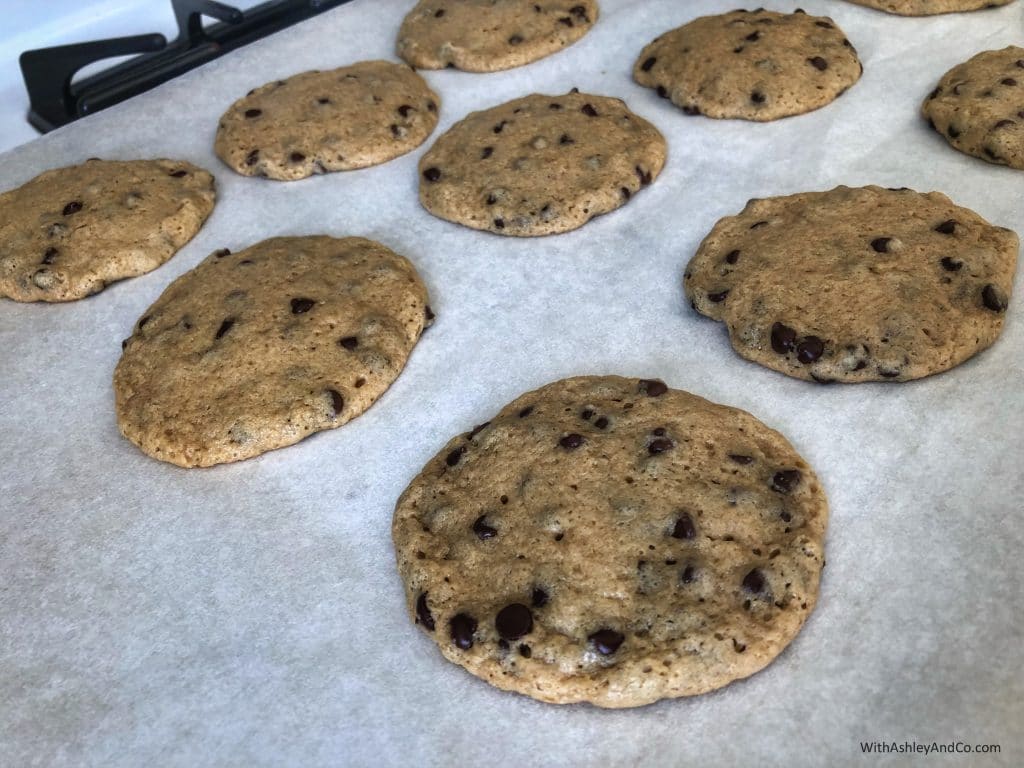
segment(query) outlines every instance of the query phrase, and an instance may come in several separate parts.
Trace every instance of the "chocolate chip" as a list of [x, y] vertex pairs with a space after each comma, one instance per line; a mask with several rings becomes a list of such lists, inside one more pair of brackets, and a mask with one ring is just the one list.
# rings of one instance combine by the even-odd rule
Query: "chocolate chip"
[[999, 121], [994, 125], [992, 130], [1000, 129], [1001, 128], [1011, 126], [1016, 124], [1014, 120], [1005, 119]]
[[640, 166], [636, 166], [635, 171], [639, 179], [642, 186], [646, 186], [652, 183], [653, 177], [651, 172], [643, 170]]
[[932, 100], [941, 94], [941, 87], [937, 86], [929, 95], [928, 100]]
[[78, 212], [82, 210], [83, 204], [78, 201], [73, 201], [66, 204], [62, 212], [64, 216], [71, 215]]
[[471, 440], [491, 423], [488, 421], [481, 424], [475, 426], [467, 436], [467, 440]]
[[1004, 294], [993, 284], [987, 284], [982, 291], [982, 298], [984, 306], [991, 311], [999, 313], [1003, 312], [1007, 307], [1007, 300]]
[[787, 470], [779, 470], [773, 475], [771, 486], [774, 491], [781, 493], [788, 494], [800, 484], [802, 477], [801, 472], [796, 469], [789, 469]]
[[729, 293], [729, 289], [725, 289], [715, 292], [709, 292], [707, 295], [708, 300], [714, 303], [719, 303], [725, 300]]
[[562, 108], [561, 104], [557, 103], [550, 103], [549, 105], [549, 109], [554, 110], [558, 110], [562, 109]]
[[743, 465], [747, 465], [751, 464], [754, 460], [752, 456], [733, 454], [729, 454], [729, 458], [736, 463]]
[[367, 379], [360, 377], [355, 380], [354, 384], [355, 388], [360, 388], [365, 385]]
[[598, 114], [595, 108], [591, 104], [587, 103], [581, 107], [581, 111], [586, 115], [590, 117], [597, 117]]
[[169, 173], [170, 176], [176, 178], [181, 178], [189, 174], [187, 171], [182, 169], [180, 169]]
[[290, 301], [291, 311], [294, 314], [300, 314], [305, 313], [315, 306], [316, 301], [306, 298], [295, 298]]
[[570, 450], [575, 449], [583, 445], [586, 439], [581, 435], [577, 433], [571, 433], [559, 439], [559, 445], [563, 448]]
[[358, 346], [358, 338], [354, 336], [342, 337], [344, 338], [339, 339], [338, 344], [342, 347], [350, 351], [356, 349]]
[[833, 25], [827, 22], [823, 21], [816, 21], [814, 25], [821, 27], [821, 28], [832, 29]]
[[624, 200], [628, 201], [631, 197], [632, 193], [627, 187], [621, 187], [620, 192]]
[[999, 81], [1001, 84], [1009, 86], [1014, 86], [1018, 85], [1018, 80], [1011, 78], [1005, 78]]
[[434, 631], [435, 627], [435, 622], [427, 604], [428, 592], [422, 592], [417, 600], [416, 605], [417, 622], [421, 624], [429, 631]]
[[492, 205], [497, 202], [497, 198], [492, 192], [486, 196], [485, 203], [488, 205]]
[[507, 121], [503, 120], [493, 128], [493, 133], [497, 134], [501, 133], [504, 127], [507, 123]]
[[437, 106], [433, 100], [429, 100], [428, 99], [427, 104], [428, 111], [432, 112], [436, 112], [437, 110]]
[[234, 318], [226, 318], [221, 324], [215, 334], [215, 339], [220, 339], [231, 330], [235, 322]]
[[757, 221], [748, 228], [752, 230], [761, 228], [768, 225], [769, 222], [765, 220]]
[[750, 593], [759, 594], [764, 591], [766, 584], [764, 577], [760, 570], [755, 568], [746, 574], [742, 581], [742, 588]]
[[575, 140], [571, 138], [568, 134], [562, 134], [559, 140], [560, 145], [569, 145], [575, 143]]
[[231, 254], [230, 249], [224, 248], [216, 250], [212, 253], [218, 260], [226, 256]]
[[757, 104], [761, 104], [765, 102], [766, 98], [764, 94], [758, 91], [751, 92], [750, 98], [753, 103]]
[[523, 644], [518, 645], [518, 650], [521, 656], [525, 658], [530, 658], [532, 655], [532, 651], [529, 645]]
[[425, 319], [428, 324], [432, 323], [436, 317], [435, 313], [434, 313], [429, 305], [425, 305], [424, 310]]
[[593, 417], [594, 413], [592, 409], [587, 408], [581, 412], [580, 417], [585, 420], [589, 421], [589, 419]]
[[513, 35], [507, 39], [510, 45], [518, 45], [523, 42], [523, 38], [519, 35]]
[[458, 464], [462, 456], [467, 450], [465, 446], [459, 446], [453, 450], [447, 455], [446, 460], [447, 466], [452, 467]]
[[667, 99], [669, 96], [667, 89], [663, 85], [658, 85], [656, 89], [657, 94], [659, 97]]
[[657, 428], [653, 430], [653, 435], [660, 437], [666, 435], [666, 428], [662, 427]]
[[494, 527], [487, 525], [484, 521], [487, 515], [482, 515], [477, 518], [472, 527], [473, 531], [480, 540], [486, 540], [495, 537], [498, 532]]
[[493, 225], [496, 229], [500, 230], [505, 228], [505, 222], [503, 218], [495, 218], [493, 221]]
[[594, 423], [595, 427], [602, 430], [608, 426], [609, 422], [607, 418], [602, 416], [597, 419]]
[[469, 650], [473, 645], [473, 636], [477, 628], [477, 621], [470, 615], [464, 613], [460, 613], [452, 617], [449, 623], [450, 634], [453, 644], [463, 650]]
[[252, 166], [256, 164], [258, 160], [259, 156], [259, 150], [254, 148], [246, 157], [245, 162], [247, 166]]
[[740, 254], [740, 250], [734, 250], [725, 255], [725, 261], [730, 264], [736, 264], [739, 258]]
[[934, 231], [940, 233], [949, 235], [954, 234], [958, 223], [954, 220], [950, 219], [943, 222], [934, 227]]
[[674, 447], [674, 443], [668, 438], [658, 438], [648, 443], [648, 450], [649, 454], [654, 455], [662, 453], [671, 449]]
[[941, 259], [940, 263], [943, 268], [948, 271], [957, 271], [961, 269], [963, 265], [962, 262], [947, 256]]
[[580, 17], [586, 21], [586, 10], [584, 6], [580, 5], [577, 5], [570, 8], [569, 11], [570, 14]]
[[397, 124], [390, 124], [390, 130], [392, 134], [395, 138], [400, 138], [402, 131]]
[[51, 265], [54, 261], [59, 253], [58, 249], [54, 247], [49, 247], [45, 252], [42, 259], [41, 263], [47, 265]]
[[683, 113], [688, 116], [696, 116], [701, 114], [700, 109], [696, 106], [683, 106], [682, 109]]
[[650, 57], [644, 61], [641, 66], [642, 71], [649, 72], [656, 62], [657, 61], [656, 57]]
[[696, 537], [696, 529], [689, 513], [683, 512], [677, 520], [675, 524], [671, 535], [673, 538], [691, 540]]
[[815, 56], [807, 60], [813, 67], [820, 71], [825, 71], [828, 67], [828, 62], [823, 58], [819, 56]]
[[872, 240], [870, 244], [873, 250], [879, 253], [886, 253], [890, 252], [889, 246], [893, 239], [889, 237], [879, 237]]
[[518, 418], [525, 418], [529, 416], [533, 412], [534, 408], [533, 406], [527, 406], [521, 410], [518, 414]]
[[495, 620], [495, 627], [500, 637], [509, 641], [516, 640], [530, 633], [533, 627], [532, 613], [528, 607], [519, 603], [513, 603], [506, 606], [499, 611]]
[[293, 152], [290, 156], [290, 161], [294, 163], [298, 163], [303, 161], [307, 158], [303, 153], [297, 152]]
[[254, 118], [259, 116], [262, 114], [262, 110], [257, 108], [251, 108], [246, 110], [244, 114], [246, 118]]
[[481, 159], [486, 159], [490, 157], [493, 153], [493, 147], [488, 146], [483, 148], [481, 154]]
[[445, 14], [445, 10], [443, 9], [439, 9], [434, 13], [434, 17], [436, 18], [440, 18], [444, 16]]
[[657, 397], [663, 395], [668, 391], [668, 387], [664, 382], [657, 380], [639, 380], [639, 391], [651, 397]]
[[951, 138], [958, 138], [961, 134], [960, 130], [955, 127], [952, 124], [947, 127], [947, 135]]
[[697, 579], [697, 569], [692, 565], [688, 565], [680, 572], [680, 581], [683, 583], [694, 583]]
[[534, 608], [542, 607], [548, 603], [549, 599], [549, 595], [543, 588], [535, 587], [532, 592], [531, 603]]
[[596, 651], [603, 655], [611, 655], [615, 653], [624, 641], [624, 635], [611, 629], [601, 629], [588, 636], [588, 640], [592, 643]]
[[344, 398], [340, 393], [332, 389], [327, 390], [327, 391], [331, 398], [333, 410], [335, 416], [339, 415], [342, 411], [344, 407]]
[[807, 336], [798, 343], [796, 348], [798, 361], [805, 364], [813, 363], [821, 357], [824, 351], [824, 342], [819, 338], [815, 336]]
[[[330, 99], [326, 97], [319, 97], [317, 100], [318, 104], [323, 105], [330, 103]], [[404, 112], [402, 116], [405, 116]], [[401, 110], [401, 107], [398, 109]]]
[[786, 326], [781, 323], [775, 322], [771, 329], [771, 345], [774, 351], [780, 354], [784, 354], [794, 349], [796, 342], [797, 335], [795, 330]]
[[423, 173], [423, 177], [429, 182], [437, 182], [441, 177], [441, 170], [435, 167], [425, 169]]
[[745, 36], [745, 40], [750, 41], [755, 41], [759, 40], [760, 36], [761, 36], [759, 31], [755, 31]]

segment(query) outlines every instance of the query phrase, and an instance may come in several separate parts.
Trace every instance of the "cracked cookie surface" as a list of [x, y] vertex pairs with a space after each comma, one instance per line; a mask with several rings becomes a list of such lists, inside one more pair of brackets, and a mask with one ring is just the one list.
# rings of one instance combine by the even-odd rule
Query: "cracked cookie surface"
[[671, 389], [661, 382], [604, 375], [565, 379], [522, 395], [485, 423], [451, 440], [411, 483], [397, 503], [392, 532], [410, 618], [436, 643], [445, 657], [493, 685], [551, 703], [588, 702], [605, 707], [629, 707], [712, 690], [761, 670], [791, 642], [813, 609], [818, 592], [828, 511], [825, 495], [812, 470], [783, 437], [747, 413]]
[[398, 54], [413, 67], [436, 70], [449, 66], [471, 72], [492, 72], [525, 65], [561, 50], [582, 38], [598, 19], [598, 3], [594, 0], [422, 0], [406, 15], [399, 32], [397, 46]]
[[221, 117], [215, 142], [215, 153], [231, 168], [240, 174], [282, 180], [298, 180], [316, 174], [357, 169], [380, 164], [405, 154], [422, 144], [437, 125], [440, 99], [417, 73], [402, 64], [378, 60], [361, 62], [334, 70], [306, 72], [261, 86], [235, 102]]
[[1000, 50], [982, 52], [947, 72], [922, 104], [922, 113], [932, 127], [954, 147], [964, 153], [990, 162], [1024, 170], [1024, 47], [1010, 46]]
[[741, 356], [794, 377], [822, 382], [908, 381], [952, 368], [993, 344], [1002, 331], [1020, 244], [1016, 233], [994, 225], [940, 193], [876, 187], [840, 188], [750, 201], [740, 214], [720, 220], [701, 244], [684, 272], [685, 293], [695, 310], [727, 325], [732, 346]]
[[427, 291], [411, 263], [378, 243], [358, 237], [313, 236], [272, 238], [235, 254], [219, 250], [171, 284], [137, 322], [114, 373], [117, 420], [123, 435], [152, 457], [186, 467], [205, 466], [244, 459], [300, 441], [312, 433], [341, 426], [369, 408], [400, 374], [415, 344], [434, 316], [427, 305]]
[[557, 96], [534, 94], [468, 115], [442, 135], [420, 160], [420, 202], [431, 213], [446, 220], [498, 234], [516, 236], [535, 236], [559, 233], [578, 228], [592, 218], [625, 205], [635, 193], [655, 180], [664, 165], [667, 147], [664, 138], [653, 125], [631, 112], [620, 99], [573, 92]]
[[18, 188], [0, 194], [0, 295], [24, 302], [61, 302], [79, 299], [98, 292], [112, 282], [150, 272], [168, 260], [198, 232], [215, 205], [214, 176], [187, 162], [167, 159], [123, 161], [91, 160], [82, 164], [46, 171]]
[[702, 17], [665, 33], [645, 47], [634, 65], [633, 76], [637, 83], [652, 88], [690, 115], [768, 121], [816, 110], [835, 100], [860, 78], [862, 67], [852, 44], [832, 18], [810, 16], [801, 11], [786, 15], [762, 9]]

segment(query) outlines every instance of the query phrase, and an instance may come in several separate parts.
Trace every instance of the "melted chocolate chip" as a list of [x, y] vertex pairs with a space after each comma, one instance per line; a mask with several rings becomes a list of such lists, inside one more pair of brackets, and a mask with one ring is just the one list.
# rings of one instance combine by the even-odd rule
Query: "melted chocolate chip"
[[766, 584], [764, 577], [760, 570], [755, 568], [748, 572], [742, 580], [742, 585], [743, 589], [750, 593], [759, 594], [764, 591]]
[[82, 210], [83, 204], [79, 201], [73, 201], [66, 204], [62, 212], [64, 216], [71, 215], [78, 212]]
[[446, 458], [446, 462], [447, 466], [452, 467], [458, 464], [462, 456], [467, 450], [465, 446], [460, 446], [451, 451]]
[[215, 333], [215, 339], [220, 339], [231, 330], [235, 322], [234, 318], [226, 318]]
[[607, 418], [602, 416], [595, 420], [594, 425], [597, 428], [603, 430], [608, 426], [609, 422]]
[[685, 584], [692, 583], [697, 580], [697, 569], [692, 565], [688, 565], [680, 572], [680, 581]]
[[493, 147], [488, 146], [483, 148], [481, 154], [481, 159], [486, 159], [490, 157], [493, 153]]
[[518, 645], [518, 650], [521, 656], [525, 658], [531, 658], [532, 654], [532, 651], [529, 645], [523, 644]]
[[740, 254], [740, 250], [733, 250], [728, 253], [725, 257], [725, 261], [730, 264], [736, 264], [739, 258]]
[[298, 163], [303, 161], [307, 158], [303, 153], [297, 152], [292, 152], [290, 156], [290, 161], [294, 163]]
[[652, 441], [648, 445], [648, 451], [650, 455], [654, 455], [662, 453], [671, 449], [674, 447], [674, 443], [668, 438], [659, 437]]
[[497, 529], [486, 524], [485, 521], [486, 515], [482, 515], [477, 518], [472, 527], [473, 531], [480, 540], [485, 540], [493, 538], [498, 534]]
[[1009, 86], [1018, 86], [1018, 81], [1013, 78], [1005, 78], [999, 81], [1001, 84]]
[[506, 606], [499, 611], [495, 620], [495, 627], [500, 637], [508, 641], [516, 640], [530, 633], [533, 627], [532, 613], [528, 607], [519, 603], [513, 603]]
[[327, 391], [331, 398], [333, 410], [335, 416], [340, 415], [344, 408], [344, 398], [338, 391], [331, 389]]
[[259, 158], [259, 149], [254, 149], [246, 156], [245, 163], [248, 166], [252, 166], [256, 164]]
[[729, 458], [733, 461], [739, 464], [744, 465], [748, 465], [753, 462], [753, 457], [745, 455], [729, 454]]
[[774, 491], [781, 493], [788, 494], [800, 484], [802, 477], [801, 473], [798, 469], [779, 470], [773, 475], [771, 486]]
[[518, 35], [513, 35], [508, 38], [508, 43], [511, 45], [517, 45], [522, 44], [523, 40], [522, 36]]
[[436, 317], [435, 313], [434, 313], [429, 305], [425, 305], [424, 310], [425, 319], [427, 324], [432, 323]]
[[549, 599], [549, 595], [543, 588], [535, 587], [532, 592], [531, 603], [534, 608], [542, 607], [548, 603]]
[[657, 61], [656, 57], [649, 57], [642, 63], [641, 68], [643, 72], [649, 72], [656, 62]]
[[58, 249], [54, 247], [49, 247], [45, 252], [42, 259], [41, 263], [47, 265], [51, 265], [57, 257], [59, 253]]
[[424, 169], [423, 176], [428, 182], [437, 182], [441, 177], [441, 170], [435, 167]]
[[759, 40], [761, 35], [759, 31], [755, 31], [745, 36], [744, 40], [751, 41], [751, 42]]
[[471, 440], [491, 423], [488, 421], [481, 424], [475, 426], [468, 435], [466, 439]]
[[890, 245], [892, 241], [892, 238], [886, 237], [879, 237], [872, 240], [870, 244], [873, 250], [879, 253], [886, 253], [890, 252]]
[[245, 110], [244, 115], [247, 118], [254, 118], [259, 116], [262, 114], [262, 110], [257, 108], [252, 108]]
[[427, 603], [428, 592], [422, 592], [417, 600], [416, 607], [417, 621], [430, 631], [434, 631], [435, 627], [435, 622]]
[[797, 359], [804, 364], [809, 364], [818, 360], [822, 355], [824, 351], [824, 342], [819, 338], [815, 336], [807, 336], [798, 343], [796, 348], [797, 354]]
[[350, 351], [356, 349], [358, 346], [358, 338], [354, 336], [342, 337], [344, 338], [339, 339], [338, 344], [342, 347]]
[[820, 71], [825, 71], [828, 67], [828, 62], [823, 58], [819, 56], [815, 56], [807, 60], [813, 67]]
[[653, 178], [652, 173], [643, 169], [639, 166], [635, 166], [635, 171], [639, 179], [642, 186], [646, 186], [652, 183]]
[[950, 219], [943, 222], [934, 227], [934, 231], [942, 234], [951, 235], [955, 232], [958, 223], [954, 220]]
[[675, 524], [671, 535], [673, 538], [691, 540], [696, 537], [696, 529], [692, 519], [689, 513], [683, 512], [677, 520]]
[[941, 259], [940, 263], [943, 268], [948, 271], [958, 271], [963, 267], [963, 263], [948, 256]]
[[295, 298], [290, 301], [291, 312], [294, 314], [302, 314], [307, 312], [314, 307], [316, 302], [314, 300], [306, 298]]
[[794, 349], [796, 343], [797, 335], [795, 330], [786, 326], [781, 323], [775, 322], [771, 329], [771, 345], [774, 351], [780, 354], [784, 354]]
[[729, 293], [729, 289], [725, 289], [715, 292], [709, 292], [707, 295], [708, 300], [714, 303], [719, 303], [725, 300]]
[[187, 171], [182, 169], [180, 169], [169, 173], [170, 176], [176, 178], [181, 178], [189, 174]]
[[452, 641], [454, 645], [463, 650], [469, 650], [473, 645], [473, 636], [477, 628], [477, 621], [470, 615], [464, 613], [460, 613], [452, 617], [449, 623], [450, 635]]
[[623, 634], [610, 629], [601, 629], [588, 636], [588, 640], [593, 644], [595, 650], [599, 653], [606, 656], [614, 654], [622, 644], [625, 638]]
[[982, 291], [982, 300], [985, 307], [993, 312], [1002, 313], [1007, 307], [1007, 300], [1004, 294], [993, 284], [987, 284]]
[[569, 450], [575, 449], [583, 445], [586, 439], [581, 435], [577, 433], [572, 433], [562, 437], [559, 441], [559, 445], [563, 448]]
[[562, 134], [559, 140], [559, 145], [567, 145], [574, 144], [575, 140], [567, 134]]
[[651, 397], [657, 397], [663, 395], [668, 391], [668, 387], [664, 382], [657, 380], [639, 380], [639, 391]]
[[753, 103], [757, 104], [761, 104], [765, 102], [766, 98], [764, 94], [758, 91], [751, 92], [750, 98]]
[[525, 418], [529, 416], [533, 412], [534, 408], [533, 406], [527, 406], [521, 410], [518, 414], [518, 418]]

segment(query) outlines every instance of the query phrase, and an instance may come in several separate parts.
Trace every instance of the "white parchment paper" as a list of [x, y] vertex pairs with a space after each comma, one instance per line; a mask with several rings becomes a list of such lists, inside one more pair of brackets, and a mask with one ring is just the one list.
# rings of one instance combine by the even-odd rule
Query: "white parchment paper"
[[[905, 385], [823, 386], [803, 383], [743, 361], [730, 350], [724, 328], [689, 311], [681, 290], [683, 266], [717, 218], [738, 212], [748, 198], [871, 183], [943, 191], [992, 221], [1024, 233], [1024, 173], [963, 156], [925, 126], [918, 104], [948, 68], [981, 50], [1024, 43], [1024, 2], [977, 13], [907, 20], [836, 0], [798, 0], [808, 12], [832, 15], [860, 51], [865, 75], [842, 99], [815, 113], [766, 124], [691, 118], [630, 80], [631, 64], [648, 40], [696, 16], [733, 9], [734, 0], [602, 0], [601, 22], [578, 45], [530, 66], [497, 74], [424, 73], [443, 100], [439, 133], [468, 112], [534, 91], [561, 93], [573, 88], [620, 97], [667, 135], [670, 156], [662, 177], [623, 208], [567, 235], [523, 240], [479, 233], [432, 218], [418, 205], [416, 163], [423, 148], [383, 166], [288, 183], [240, 178], [211, 153], [218, 116], [253, 86], [303, 70], [393, 55], [397, 27], [412, 0], [358, 0], [0, 157], [0, 189], [12, 188], [49, 167], [101, 158], [174, 157], [200, 163], [218, 175], [219, 205], [197, 238], [162, 268], [83, 301], [49, 306], [0, 301], [0, 766], [388, 765], [1020, 765], [1024, 760], [1024, 677], [1022, 673], [1024, 346], [1024, 293], [1020, 271], [1003, 336], [993, 348], [951, 372]], [[820, 605], [792, 646], [762, 673], [709, 695], [626, 711], [552, 706], [498, 691], [447, 662], [407, 617], [390, 541], [392, 506], [407, 483], [451, 435], [485, 420], [518, 393], [581, 372], [648, 376], [749, 411], [786, 434], [819, 473], [832, 508]], [[257, 459], [207, 470], [184, 470], [149, 459], [117, 434], [111, 374], [133, 323], [169, 282], [219, 246], [237, 250], [269, 236], [313, 233], [367, 235], [412, 258], [425, 278], [438, 319], [391, 390], [356, 422]], [[1001, 744], [1000, 755], [862, 756], [859, 741]], [[774, 0], [773, 9], [791, 10], [794, 0]]]

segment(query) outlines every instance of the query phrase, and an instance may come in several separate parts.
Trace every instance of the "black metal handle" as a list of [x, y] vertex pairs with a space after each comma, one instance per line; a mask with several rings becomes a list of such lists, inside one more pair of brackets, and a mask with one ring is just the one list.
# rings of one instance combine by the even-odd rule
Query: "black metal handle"
[[244, 14], [236, 8], [214, 0], [172, 0], [172, 5], [179, 30], [179, 35], [176, 42], [187, 42], [191, 45], [195, 45], [207, 39], [202, 24], [202, 16], [208, 16], [229, 24], [236, 24], [244, 21]]

